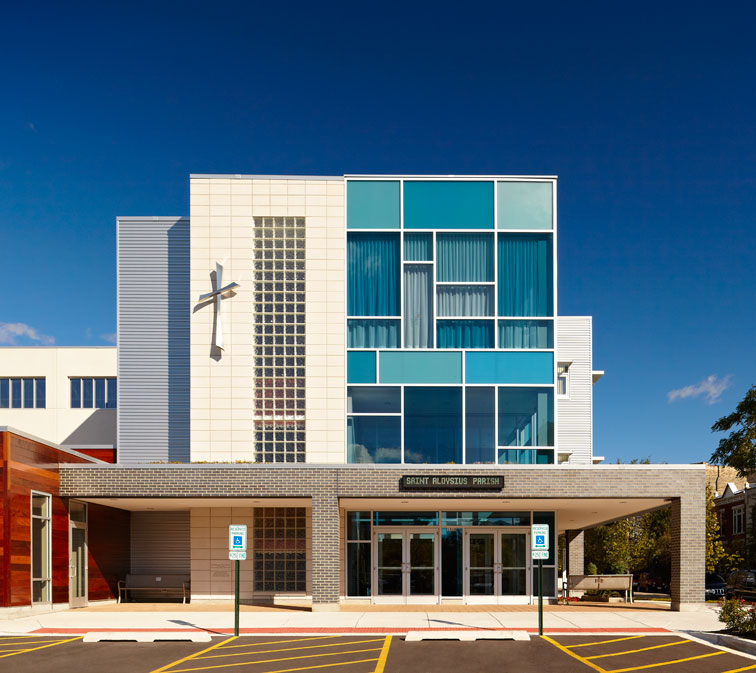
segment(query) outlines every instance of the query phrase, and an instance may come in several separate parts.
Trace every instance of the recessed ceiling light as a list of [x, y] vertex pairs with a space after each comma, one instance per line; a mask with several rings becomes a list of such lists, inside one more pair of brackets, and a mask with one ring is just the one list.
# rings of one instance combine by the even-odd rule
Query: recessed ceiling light
[[406, 504], [410, 501], [407, 500], [403, 500], [405, 501], [400, 501], [400, 504]]
[[596, 511], [592, 512], [590, 513], [592, 514], [598, 514], [598, 512]]
[[626, 501], [619, 501], [619, 504], [625, 504], [628, 502]]

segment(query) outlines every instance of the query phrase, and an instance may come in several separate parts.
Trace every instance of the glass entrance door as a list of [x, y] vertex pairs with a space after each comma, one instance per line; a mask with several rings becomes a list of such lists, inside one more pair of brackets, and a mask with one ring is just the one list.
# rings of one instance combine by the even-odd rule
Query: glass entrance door
[[435, 603], [439, 601], [437, 532], [424, 530], [385, 530], [375, 530], [374, 537], [375, 560], [374, 565], [374, 603]]
[[495, 539], [495, 533], [469, 532], [467, 536], [468, 558], [468, 596], [492, 598], [496, 596]]
[[528, 596], [527, 585], [528, 574], [527, 569], [528, 554], [527, 543], [527, 533], [502, 533], [500, 542], [501, 552], [500, 556], [501, 562], [501, 588], [500, 592], [502, 596]]
[[465, 533], [465, 547], [464, 551], [465, 567], [464, 590], [467, 603], [489, 604], [494, 603], [527, 603], [530, 599], [529, 583], [530, 572], [528, 548], [529, 533], [494, 530], [481, 531], [467, 529]]

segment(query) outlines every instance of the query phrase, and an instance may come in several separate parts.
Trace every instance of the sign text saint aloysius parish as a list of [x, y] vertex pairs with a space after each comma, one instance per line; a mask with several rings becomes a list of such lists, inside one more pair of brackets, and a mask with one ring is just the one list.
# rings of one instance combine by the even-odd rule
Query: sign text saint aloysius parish
[[407, 490], [500, 490], [504, 487], [504, 478], [500, 476], [451, 475], [406, 475], [402, 477], [401, 484], [402, 489]]

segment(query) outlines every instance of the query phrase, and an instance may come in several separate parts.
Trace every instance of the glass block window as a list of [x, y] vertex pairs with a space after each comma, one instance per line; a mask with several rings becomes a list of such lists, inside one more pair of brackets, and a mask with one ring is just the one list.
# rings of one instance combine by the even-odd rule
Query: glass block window
[[255, 315], [255, 417], [255, 453], [257, 462], [305, 462], [305, 218], [285, 217], [256, 217], [255, 221], [255, 286], [254, 293]]
[[117, 405], [117, 381], [115, 377], [88, 377], [84, 378], [72, 377], [70, 381], [70, 400], [71, 408], [115, 409]]
[[0, 378], [0, 408], [46, 408], [46, 378], [27, 378]]
[[302, 508], [255, 508], [253, 523], [254, 577], [254, 592], [306, 592], [306, 510]]

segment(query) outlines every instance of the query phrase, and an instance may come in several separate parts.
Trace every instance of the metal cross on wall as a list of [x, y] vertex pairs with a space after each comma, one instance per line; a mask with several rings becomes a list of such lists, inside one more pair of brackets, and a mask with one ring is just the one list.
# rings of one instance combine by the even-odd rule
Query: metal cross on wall
[[207, 301], [214, 298], [215, 300], [215, 334], [214, 345], [221, 350], [223, 350], [223, 340], [221, 316], [221, 303], [222, 295], [239, 287], [238, 283], [232, 282], [225, 286], [222, 283], [223, 268], [220, 263], [216, 263], [216, 269], [215, 290], [209, 293], [200, 295], [199, 300], [200, 303]]

